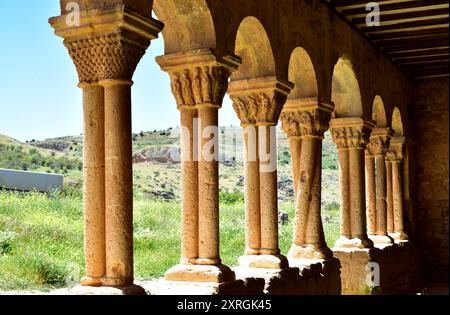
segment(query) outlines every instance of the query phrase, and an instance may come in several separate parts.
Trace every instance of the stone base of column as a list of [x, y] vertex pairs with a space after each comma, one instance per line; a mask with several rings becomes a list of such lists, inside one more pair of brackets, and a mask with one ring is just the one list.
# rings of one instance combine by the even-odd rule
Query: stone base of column
[[352, 239], [345, 237], [342, 236], [336, 241], [335, 246], [337, 248], [361, 249], [368, 248], [372, 248], [375, 246], [374, 245], [373, 241], [368, 238], [352, 238]]
[[281, 255], [244, 255], [239, 258], [239, 266], [243, 267], [252, 268], [278, 269], [282, 269], [289, 268], [289, 264], [288, 260], [285, 256]]
[[413, 292], [419, 278], [420, 253], [416, 247], [408, 242], [404, 242], [401, 244], [394, 244], [380, 248], [362, 249], [339, 249], [333, 248], [334, 256], [339, 259], [342, 266], [341, 271], [341, 278], [342, 294], [348, 295], [383, 294], [403, 294]]
[[224, 283], [225, 282], [235, 281], [235, 275], [233, 271], [227, 266], [223, 265], [190, 265], [180, 264], [173, 267], [166, 272], [165, 276], [165, 280], [170, 281], [200, 282]]
[[[60, 293], [67, 295], [147, 295], [145, 289], [140, 286], [136, 285], [124, 286], [116, 286], [118, 287], [110, 286], [91, 286], [79, 285], [67, 291], [68, 292]], [[59, 292], [55, 290], [55, 294], [59, 294]]]
[[314, 245], [310, 244], [306, 245], [300, 245], [292, 244], [292, 245], [288, 253], [289, 262], [292, 259], [296, 260], [299, 259], [328, 259], [333, 256], [332, 252], [327, 246], [321, 247]]
[[408, 235], [404, 232], [395, 232], [393, 233], [389, 233], [389, 236], [395, 240], [396, 241], [407, 241], [408, 239]]
[[375, 244], [384, 244], [389, 245], [394, 243], [394, 239], [387, 235], [377, 235], [373, 234], [368, 236]]

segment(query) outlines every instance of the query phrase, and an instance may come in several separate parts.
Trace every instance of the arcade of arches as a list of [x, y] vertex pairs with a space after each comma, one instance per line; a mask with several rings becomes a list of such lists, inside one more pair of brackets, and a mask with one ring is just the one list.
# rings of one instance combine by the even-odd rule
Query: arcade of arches
[[[169, 76], [182, 127], [187, 133], [181, 139], [182, 165], [181, 263], [168, 270], [165, 277], [149, 289], [152, 294], [186, 292], [194, 288], [210, 294], [330, 294], [405, 293], [414, 286], [425, 271], [430, 279], [448, 276], [448, 255], [440, 252], [448, 249], [448, 169], [448, 128], [447, 89], [448, 77], [418, 83], [412, 81], [353, 28], [321, 1], [285, 0], [227, 0], [61, 0], [61, 16], [49, 19], [58, 36], [62, 37], [78, 73], [83, 96], [84, 120], [84, 189], [86, 274], [76, 292], [89, 292], [114, 287], [120, 293], [138, 293], [143, 289], [133, 284], [133, 260], [131, 126], [131, 93], [133, 73], [152, 41], [161, 33], [165, 42], [165, 54], [155, 60]], [[218, 115], [227, 92], [244, 131], [245, 193], [245, 249], [237, 267], [222, 265], [219, 249], [218, 163], [216, 159], [196, 158], [196, 144], [205, 145], [216, 141], [206, 128], [218, 125]], [[279, 123], [288, 137], [291, 151], [296, 213], [292, 246], [288, 253], [280, 253], [278, 242], [277, 171], [269, 166], [276, 158], [276, 147], [271, 132]], [[340, 237], [332, 249], [326, 246], [321, 219], [321, 157], [323, 133], [330, 129], [339, 153], [341, 208]], [[77, 2], [81, 10], [79, 26], [68, 23], [68, 2]], [[367, 273], [380, 270], [380, 282], [372, 286], [367, 283]], [[267, 160], [251, 152], [255, 146], [258, 153], [268, 153]], [[200, 119], [200, 126], [193, 125], [194, 118]], [[431, 162], [443, 167], [437, 172]], [[433, 138], [440, 144], [432, 145]]]

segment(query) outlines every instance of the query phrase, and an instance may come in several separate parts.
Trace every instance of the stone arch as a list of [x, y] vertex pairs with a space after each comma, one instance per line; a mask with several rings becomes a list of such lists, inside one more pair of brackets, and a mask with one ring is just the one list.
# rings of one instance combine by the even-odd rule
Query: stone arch
[[289, 66], [289, 81], [295, 84], [294, 88], [290, 93], [288, 98], [292, 99], [307, 98], [318, 98], [318, 85], [315, 68], [311, 59], [309, 55], [306, 50], [300, 47], [294, 49], [291, 55]]
[[334, 68], [332, 79], [332, 100], [335, 104], [335, 118], [356, 117], [363, 117], [363, 112], [362, 99], [358, 80], [354, 71], [354, 69], [350, 60], [346, 58], [340, 58]]
[[170, 54], [191, 51], [199, 49], [216, 49], [216, 34], [213, 19], [209, 8], [205, 0], [154, 0], [153, 10], [158, 19], [165, 24], [162, 34], [165, 44], [165, 54]]
[[403, 136], [404, 134], [404, 128], [402, 116], [400, 111], [398, 107], [395, 107], [392, 114], [392, 128], [394, 131], [396, 136]]
[[232, 76], [232, 81], [275, 76], [276, 74], [276, 69], [274, 57], [271, 44], [265, 28], [257, 18], [250, 16], [243, 19], [237, 32], [236, 39], [235, 54], [242, 59], [242, 64], [236, 72]]
[[378, 94], [377, 96], [375, 96], [372, 108], [372, 120], [376, 121], [376, 126], [381, 128], [386, 127], [388, 126], [387, 117], [384, 103], [382, 99]]

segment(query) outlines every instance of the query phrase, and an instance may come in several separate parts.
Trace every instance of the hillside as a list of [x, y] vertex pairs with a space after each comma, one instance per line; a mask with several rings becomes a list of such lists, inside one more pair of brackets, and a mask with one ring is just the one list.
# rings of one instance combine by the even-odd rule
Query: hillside
[[[179, 128], [171, 128], [161, 131], [150, 131], [133, 134], [134, 193], [149, 198], [161, 198], [167, 200], [178, 200], [180, 196], [179, 133]], [[68, 136], [40, 141], [32, 140], [24, 143], [0, 134], [0, 168], [5, 168], [65, 174], [65, 185], [81, 191], [82, 183], [82, 161], [83, 141], [82, 136]], [[243, 194], [242, 131], [241, 127], [221, 127], [219, 132], [220, 154], [220, 184], [223, 195], [232, 194]], [[338, 203], [337, 153], [328, 133], [324, 141], [323, 158], [323, 201], [325, 205]], [[281, 201], [293, 201], [293, 189], [289, 147], [288, 141], [283, 132], [278, 131], [279, 196]]]

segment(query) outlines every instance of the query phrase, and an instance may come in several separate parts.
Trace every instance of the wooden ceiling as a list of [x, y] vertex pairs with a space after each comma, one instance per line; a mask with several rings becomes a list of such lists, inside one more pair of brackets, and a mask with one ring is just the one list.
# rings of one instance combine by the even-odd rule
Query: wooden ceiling
[[354, 0], [323, 0], [327, 3], [361, 32], [405, 73], [415, 79], [445, 76], [449, 76], [449, 0], [382, 0], [374, 1], [380, 5], [380, 26], [368, 26], [365, 21], [370, 9], [366, 11], [366, 5], [372, 1]]

